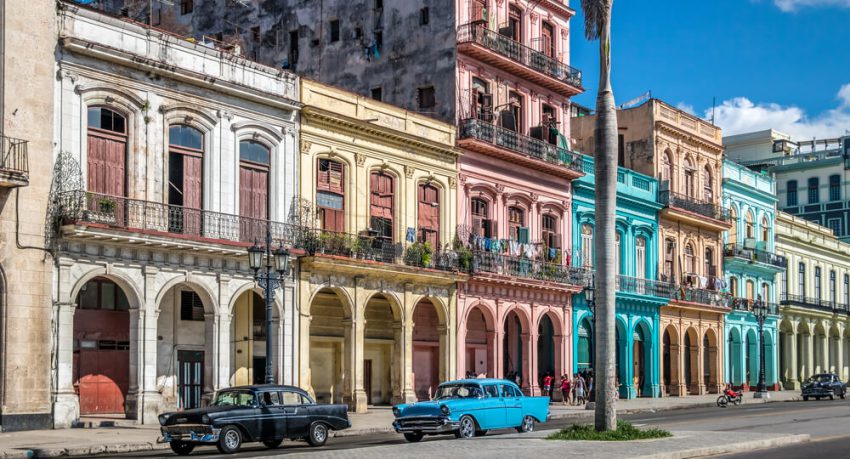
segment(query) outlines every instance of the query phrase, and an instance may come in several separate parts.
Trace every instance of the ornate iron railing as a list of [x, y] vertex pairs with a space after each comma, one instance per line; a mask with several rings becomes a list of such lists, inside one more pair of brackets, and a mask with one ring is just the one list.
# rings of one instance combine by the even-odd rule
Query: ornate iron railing
[[666, 282], [648, 279], [625, 276], [617, 276], [616, 280], [617, 286], [617, 291], [623, 293], [628, 293], [668, 298], [672, 296], [676, 289], [675, 285]]
[[850, 306], [846, 304], [836, 302], [821, 300], [817, 298], [785, 293], [781, 294], [781, 305], [794, 305], [812, 309], [835, 313], [842, 313], [850, 315]]
[[729, 308], [731, 307], [732, 298], [730, 294], [722, 292], [718, 290], [712, 290], [696, 288], [680, 285], [678, 285], [671, 298], [676, 300], [689, 302], [718, 307]]
[[[732, 309], [745, 312], [749, 312], [754, 313], [754, 310], [756, 302], [757, 301], [745, 298], [732, 297], [731, 301], [731, 305]], [[774, 315], [779, 315], [779, 305], [776, 303], [769, 303], [762, 302], [762, 304], [766, 306], [769, 314]]]
[[752, 248], [747, 248], [741, 244], [729, 243], [724, 245], [724, 256], [740, 258], [748, 261], [769, 264], [781, 268], [787, 268], [787, 259], [783, 256], [775, 254], [771, 252]]
[[2, 146], [2, 152], [0, 152], [0, 172], [10, 173], [22, 176], [22, 178], [28, 178], [28, 141], [8, 137], [0, 132], [0, 143]]
[[582, 159], [581, 155], [541, 140], [518, 133], [491, 123], [474, 118], [469, 118], [460, 121], [458, 135], [460, 139], [474, 138], [512, 151], [523, 155], [557, 165], [565, 166], [574, 171], [582, 172]]
[[472, 42], [482, 46], [496, 53], [541, 73], [578, 88], [582, 88], [582, 72], [547, 55], [522, 44], [509, 37], [489, 29], [483, 23], [472, 23], [459, 26], [457, 34], [457, 43], [460, 44]]
[[672, 192], [668, 190], [659, 192], [659, 201], [664, 205], [668, 207], [674, 207], [699, 214], [712, 219], [729, 222], [729, 211], [711, 202], [704, 201], [682, 194]]
[[473, 251], [471, 274], [482, 273], [489, 273], [535, 280], [552, 282], [569, 285], [586, 285], [589, 279], [590, 271], [582, 268], [547, 262], [542, 260], [518, 257], [483, 251]]

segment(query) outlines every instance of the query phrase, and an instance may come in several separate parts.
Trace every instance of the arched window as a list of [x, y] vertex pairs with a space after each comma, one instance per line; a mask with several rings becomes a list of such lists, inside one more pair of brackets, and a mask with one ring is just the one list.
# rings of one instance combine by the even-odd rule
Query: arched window
[[688, 274], [696, 274], [696, 261], [695, 252], [692, 244], [688, 243], [685, 248], [685, 269]]
[[488, 238], [495, 237], [495, 228], [493, 222], [489, 216], [489, 203], [484, 199], [477, 197], [471, 199], [472, 228], [473, 234]]
[[745, 217], [745, 236], [748, 240], [754, 238], [754, 219], [752, 214], [749, 210]]
[[[257, 220], [267, 220], [269, 215], [269, 186], [270, 152], [268, 148], [261, 143], [251, 140], [244, 140], [239, 142], [240, 168], [240, 216]], [[243, 225], [250, 225], [255, 233], [261, 230], [255, 225], [243, 220]], [[262, 234], [251, 234], [256, 238], [265, 238], [265, 232], [263, 228]]]
[[582, 267], [593, 267], [594, 263], [593, 236], [593, 227], [589, 224], [585, 223], [581, 225], [581, 263]]
[[703, 171], [703, 178], [702, 176], [703, 184], [703, 197], [706, 202], [713, 202], [713, 189], [712, 174], [709, 165], [706, 165]]
[[201, 209], [203, 204], [203, 134], [198, 130], [192, 127], [180, 124], [169, 126], [168, 193], [168, 205], [178, 207], [173, 209], [169, 214], [169, 231], [190, 234], [200, 234], [201, 216], [197, 209]]
[[686, 196], [691, 197], [696, 197], [695, 175], [696, 171], [690, 159], [685, 157], [684, 164], [685, 188], [684, 192]]
[[646, 254], [646, 239], [642, 236], [638, 236], [635, 243], [636, 245], [636, 252], [635, 250], [636, 258], [636, 270], [635, 277], [639, 279], [646, 279], [646, 269], [647, 265]]
[[345, 210], [344, 206], [345, 196], [345, 168], [343, 163], [329, 159], [319, 158], [317, 164], [316, 205], [321, 228], [328, 231], [345, 232]]
[[740, 293], [738, 290], [738, 280], [736, 277], [732, 276], [729, 280], [730, 290], [731, 295], [734, 297], [739, 297]]
[[[124, 117], [115, 111], [102, 107], [88, 107], [87, 150], [87, 188], [90, 193], [118, 197], [124, 197], [126, 192], [125, 182], [126, 170], [125, 172], [127, 139], [126, 121]], [[113, 206], [116, 212], [121, 211], [120, 206]], [[100, 196], [92, 198], [100, 201]]]
[[749, 280], [746, 283], [746, 299], [750, 302], [754, 301], [755, 295], [755, 287], [753, 281]]
[[670, 282], [675, 282], [675, 272], [676, 246], [675, 240], [671, 239], [665, 239], [664, 264], [664, 269], [665, 281]]
[[767, 216], [763, 216], [761, 223], [761, 240], [767, 242], [770, 240], [769, 233], [770, 235], [770, 227], [769, 220]]
[[[670, 181], [672, 176], [672, 154], [668, 149], [663, 153], [662, 158], [660, 173], [660, 181]], [[672, 189], [672, 186], [669, 188]]]
[[517, 241], [523, 243], [529, 243], [529, 238], [528, 229], [525, 225], [525, 212], [522, 208], [515, 206], [508, 207], [508, 235], [511, 240]]
[[706, 247], [704, 252], [705, 264], [705, 269], [704, 276], [717, 276], [716, 268], [714, 262], [714, 251], [712, 247]]
[[737, 244], [737, 237], [738, 217], [736, 209], [734, 207], [730, 207], [730, 217], [731, 227], [729, 231], [729, 235], [728, 242], [730, 244]]
[[371, 173], [370, 180], [370, 229], [378, 234], [377, 236], [386, 240], [393, 240], [394, 206], [394, 179], [391, 175], [387, 174], [382, 171], [376, 171]]
[[419, 242], [428, 242], [435, 251], [439, 247], [440, 215], [440, 202], [439, 189], [430, 183], [421, 183], [418, 188], [418, 238]]

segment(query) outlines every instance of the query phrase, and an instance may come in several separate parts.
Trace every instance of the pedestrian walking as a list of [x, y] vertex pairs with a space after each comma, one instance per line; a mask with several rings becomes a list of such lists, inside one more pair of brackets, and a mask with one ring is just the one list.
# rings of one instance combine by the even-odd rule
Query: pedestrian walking
[[547, 372], [543, 378], [543, 393], [544, 395], [549, 397], [551, 402], [551, 389], [553, 377], [548, 373]]
[[584, 379], [579, 375], [577, 375], [576, 386], [576, 405], [582, 405], [586, 403], [585, 393], [586, 383]]
[[563, 400], [563, 405], [571, 405], [571, 381], [568, 375], [562, 375], [561, 380], [561, 389]]

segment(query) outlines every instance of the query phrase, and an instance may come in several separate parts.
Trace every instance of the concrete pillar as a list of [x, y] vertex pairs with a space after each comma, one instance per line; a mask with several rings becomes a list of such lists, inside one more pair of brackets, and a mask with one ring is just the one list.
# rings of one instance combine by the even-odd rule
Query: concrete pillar
[[54, 395], [53, 418], [54, 428], [70, 428], [80, 415], [79, 399], [74, 390], [73, 371], [73, 348], [74, 338], [73, 334], [74, 322], [75, 302], [58, 303], [57, 318], [57, 346], [56, 387]]
[[413, 358], [413, 335], [414, 323], [411, 321], [406, 321], [401, 327], [399, 331], [402, 342], [401, 363], [400, 367], [402, 379], [401, 383], [402, 389], [400, 403], [412, 403], [417, 400], [414, 387]]
[[[709, 350], [703, 346], [703, 340], [698, 336], [698, 342], [696, 354], [697, 354], [697, 364], [698, 372], [697, 376], [698, 388], [698, 394], [703, 395], [707, 393], [707, 389], [706, 382], [704, 377], [705, 373], [704, 356]], [[691, 366], [691, 370], [693, 371], [694, 364], [692, 359]], [[693, 360], [693, 352], [692, 354], [692, 358]]]
[[539, 336], [534, 328], [534, 332], [530, 333], [523, 333], [523, 339], [524, 347], [528, 350], [525, 352], [528, 356], [527, 362], [524, 362], [523, 369], [524, 374], [526, 366], [529, 370], [527, 379], [528, 379], [530, 393], [534, 395], [541, 395], [542, 393], [538, 376], [538, 353], [537, 348]]
[[814, 365], [814, 335], [810, 332], [803, 337], [804, 341], [804, 348], [805, 364], [800, 376], [801, 380], [804, 380], [814, 374], [815, 374]]
[[798, 366], [800, 364], [797, 360], [798, 334], [792, 331], [786, 334], [786, 343], [787, 349], [785, 353], [786, 366], [788, 374], [786, 375], [787, 380], [785, 386], [786, 389], [797, 390], [799, 389], [799, 376], [800, 370]]
[[[637, 398], [637, 389], [634, 383], [634, 331], [627, 333], [623, 340], [623, 347], [621, 350], [621, 364], [624, 370], [625, 381], [621, 380], [620, 383], [622, 387], [620, 390], [620, 396], [629, 399]], [[620, 347], [620, 342], [616, 344]]]
[[505, 377], [503, 365], [504, 360], [503, 357], [503, 345], [504, 329], [497, 324], [496, 326], [496, 330], [491, 332], [488, 331], [488, 355], [492, 344], [492, 360], [490, 363], [491, 370], [487, 370], [493, 372], [493, 377], [497, 378], [501, 378]]
[[[159, 312], [154, 304], [149, 304], [147, 310], [139, 310], [138, 325], [139, 329], [138, 342], [138, 355], [142, 360], [137, 366], [139, 373], [138, 379], [141, 385], [138, 392], [137, 417], [138, 422], [142, 424], [158, 424], [159, 407], [161, 400], [161, 395], [157, 388], [157, 325]], [[133, 335], [131, 330], [131, 350], [132, 346]], [[131, 328], [133, 321], [131, 312]], [[131, 361], [131, 375], [132, 373], [132, 359]]]
[[214, 373], [215, 381], [213, 389], [216, 391], [230, 386], [230, 382], [232, 359], [231, 353], [232, 327], [232, 314], [229, 312], [219, 311], [215, 317], [215, 326], [216, 338], [213, 344], [213, 353], [211, 361], [214, 366]]
[[365, 413], [367, 409], [368, 398], [365, 390], [364, 377], [364, 365], [365, 333], [366, 321], [361, 308], [358, 317], [347, 327], [346, 345], [348, 348], [348, 353], [352, 363], [350, 368], [353, 382], [352, 399], [350, 403], [350, 408], [357, 413]]
[[137, 308], [131, 308], [129, 311], [129, 338], [130, 348], [128, 356], [129, 364], [129, 378], [128, 391], [125, 400], [125, 414], [127, 418], [137, 420], [140, 424], [142, 420], [140, 413], [143, 401], [140, 392], [144, 384], [142, 380], [144, 376], [143, 370], [140, 368], [139, 361], [144, 362], [144, 356], [139, 355], [143, 352], [142, 340], [143, 332], [143, 318], [139, 316], [144, 315], [143, 309]]

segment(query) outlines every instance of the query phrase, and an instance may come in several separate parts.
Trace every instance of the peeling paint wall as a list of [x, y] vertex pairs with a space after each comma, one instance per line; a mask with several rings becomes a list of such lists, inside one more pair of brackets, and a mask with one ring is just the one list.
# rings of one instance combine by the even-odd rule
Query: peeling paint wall
[[[455, 4], [447, 0], [195, 0], [191, 12], [184, 11], [183, 2], [174, 0], [173, 5], [155, 4], [150, 19], [155, 27], [200, 40], [205, 36], [238, 48], [244, 56], [278, 68], [286, 67], [304, 76], [371, 97], [373, 88], [380, 88], [382, 101], [451, 122], [455, 121], [455, 39]], [[108, 8], [115, 13], [125, 8], [129, 17], [142, 22], [148, 22], [148, 0], [113, 0]], [[417, 88], [432, 85], [435, 89], [436, 107], [427, 111], [418, 110]], [[331, 21], [339, 21], [339, 40], [331, 41]], [[428, 24], [421, 24], [422, 8], [428, 7]]]

